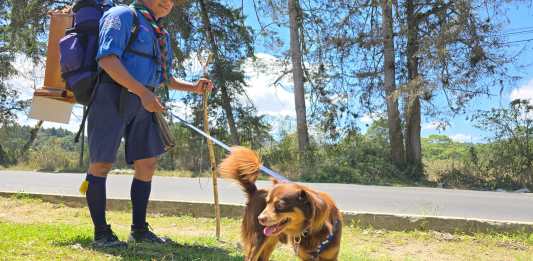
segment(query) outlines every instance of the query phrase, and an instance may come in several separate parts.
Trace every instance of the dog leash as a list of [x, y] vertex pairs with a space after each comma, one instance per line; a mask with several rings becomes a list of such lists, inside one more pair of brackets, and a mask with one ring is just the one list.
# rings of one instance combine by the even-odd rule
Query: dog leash
[[[227, 152], [231, 152], [231, 148], [227, 145], [221, 141], [209, 135], [203, 131], [183, 119], [177, 115], [171, 112], [169, 112], [172, 117], [173, 117], [183, 124], [196, 132], [206, 138], [212, 141], [212, 142], [226, 150]], [[287, 178], [272, 170], [268, 168], [263, 165], [261, 165], [259, 169], [266, 174], [276, 179], [281, 182], [287, 183], [291, 181], [287, 179]]]

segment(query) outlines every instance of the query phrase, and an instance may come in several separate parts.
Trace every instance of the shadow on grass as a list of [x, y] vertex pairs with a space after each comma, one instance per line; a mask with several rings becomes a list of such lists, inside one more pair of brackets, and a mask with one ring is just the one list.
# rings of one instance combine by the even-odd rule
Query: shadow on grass
[[184, 244], [174, 243], [165, 245], [145, 244], [129, 244], [127, 248], [118, 249], [106, 248], [94, 248], [91, 246], [92, 238], [87, 236], [77, 236], [57, 243], [55, 244], [59, 246], [77, 248], [99, 252], [121, 258], [124, 260], [169, 260], [190, 261], [194, 260], [209, 261], [241, 261], [245, 258], [240, 254], [232, 253], [226, 249], [214, 246], [208, 246], [201, 244]]

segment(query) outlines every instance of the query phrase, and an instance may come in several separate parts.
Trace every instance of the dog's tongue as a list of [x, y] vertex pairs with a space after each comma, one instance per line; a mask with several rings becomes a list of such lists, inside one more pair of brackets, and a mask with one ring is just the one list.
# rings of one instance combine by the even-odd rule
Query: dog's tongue
[[273, 226], [265, 227], [263, 231], [264, 235], [268, 237], [273, 235], [273, 234], [278, 231], [277, 230], [278, 226], [276, 225]]

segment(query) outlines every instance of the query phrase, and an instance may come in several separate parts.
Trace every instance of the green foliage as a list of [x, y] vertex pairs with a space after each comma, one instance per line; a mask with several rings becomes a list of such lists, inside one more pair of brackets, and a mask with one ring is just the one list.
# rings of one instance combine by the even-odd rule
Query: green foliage
[[294, 134], [287, 135], [281, 138], [276, 144], [277, 145], [267, 147], [260, 150], [262, 158], [266, 165], [288, 177], [290, 179], [297, 179], [299, 171], [298, 170], [298, 152], [297, 137], [296, 133], [292, 133]]
[[467, 156], [469, 149], [469, 144], [460, 143], [454, 142], [448, 136], [444, 135], [431, 135], [428, 137], [422, 139], [423, 156], [425, 160], [429, 161], [438, 160], [446, 160], [455, 161], [463, 159]]
[[54, 138], [48, 141], [46, 146], [40, 147], [35, 148], [30, 150], [27, 156], [28, 160], [27, 161], [28, 166], [34, 169], [42, 171], [63, 171], [72, 170], [77, 168], [78, 161], [77, 159], [79, 154], [75, 151], [71, 151], [67, 150], [62, 146], [63, 140], [59, 138]]
[[389, 157], [388, 150], [383, 145], [383, 140], [374, 138], [370, 135], [363, 135], [352, 133], [337, 144], [325, 145], [316, 153], [314, 170], [311, 177], [308, 181], [332, 182], [347, 183], [374, 184], [389, 184], [399, 179], [400, 173], [396, 170]]
[[2, 150], [0, 156], [0, 165], [9, 165], [14, 164], [19, 157], [19, 151], [22, 147], [25, 142], [29, 137], [30, 129], [29, 127], [23, 127], [17, 124], [10, 124], [0, 128], [0, 142]]
[[488, 131], [493, 135], [491, 141], [485, 144], [462, 144], [454, 142], [444, 135], [433, 135], [423, 140], [423, 153], [428, 179], [441, 183], [446, 186], [465, 188], [498, 189], [517, 189], [525, 187], [533, 188], [533, 121], [531, 117], [533, 108], [527, 100], [515, 100], [505, 108], [499, 108], [486, 111], [478, 111], [473, 117], [475, 125], [479, 128]]
[[383, 127], [384, 121], [376, 121], [364, 135], [356, 132], [350, 132], [345, 137], [334, 142], [312, 141], [312, 157], [306, 161], [306, 177], [298, 177], [297, 138], [295, 133], [287, 135], [268, 149], [261, 151], [265, 162], [291, 179], [312, 182], [326, 182], [372, 184], [406, 183], [405, 174], [396, 168], [390, 158], [386, 132]]
[[528, 100], [513, 100], [507, 108], [493, 109], [489, 111], [480, 111], [475, 116], [475, 122], [477, 127], [490, 131], [493, 137], [488, 149], [492, 152], [489, 157], [478, 162], [478, 167], [487, 171], [496, 172], [497, 177], [513, 184], [519, 184], [533, 189], [533, 107]]
[[[284, 132], [275, 138], [270, 135], [267, 128], [261, 131], [251, 130], [250, 134], [242, 136], [245, 145], [253, 147], [258, 150], [265, 165], [294, 180], [316, 182], [329, 182], [371, 184], [412, 184], [416, 181], [410, 179], [408, 170], [399, 169], [391, 162], [386, 129], [384, 121], [375, 121], [364, 134], [353, 131], [344, 137], [334, 141], [315, 138], [312, 142], [312, 157], [306, 165], [310, 174], [304, 178], [299, 176], [297, 142], [296, 134], [292, 132]], [[515, 189], [532, 184], [523, 181], [517, 147], [507, 140], [481, 144], [467, 144], [455, 142], [445, 135], [433, 135], [423, 139], [422, 145], [426, 180], [431, 183], [442, 183], [444, 187], [490, 189], [502, 188], [507, 189]], [[0, 136], [4, 152], [9, 160], [5, 165], [18, 163], [34, 169], [50, 171], [85, 171], [89, 152], [85, 151], [84, 167], [78, 168], [79, 145], [73, 142], [74, 133], [61, 129], [42, 129], [33, 146], [26, 155], [20, 155], [19, 151], [29, 136], [30, 127], [24, 127], [14, 124], [0, 128]], [[177, 146], [160, 158], [158, 169], [168, 171], [185, 171], [196, 177], [209, 171], [206, 140], [181, 124], [170, 124]], [[226, 142], [230, 139], [226, 129], [213, 127], [210, 132], [216, 137]], [[116, 169], [130, 168], [124, 161], [124, 151], [122, 145], [117, 156]], [[223, 150], [216, 147], [216, 157], [219, 162], [227, 153]]]
[[4, 165], [22, 164], [33, 169], [47, 171], [61, 171], [74, 170], [78, 169], [79, 144], [74, 143], [74, 134], [66, 130], [54, 128], [41, 130], [38, 135], [32, 147], [24, 154], [21, 152], [24, 145], [28, 140], [30, 135], [31, 127], [25, 126], [21, 126], [17, 124], [10, 124], [0, 129], [0, 138], [2, 146], [6, 156], [4, 160]]

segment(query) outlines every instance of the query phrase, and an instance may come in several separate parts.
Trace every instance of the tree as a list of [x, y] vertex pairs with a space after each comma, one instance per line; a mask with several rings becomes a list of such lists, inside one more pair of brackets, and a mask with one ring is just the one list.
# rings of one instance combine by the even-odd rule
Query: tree
[[[502, 10], [502, 1], [489, 2], [481, 0], [446, 1], [394, 0], [385, 2], [394, 6], [396, 11], [392, 26], [397, 79], [399, 104], [403, 109], [401, 116], [406, 157], [410, 168], [409, 174], [415, 179], [420, 178], [422, 174], [421, 127], [422, 115], [446, 122], [452, 117], [463, 112], [465, 107], [474, 97], [491, 94], [493, 88], [513, 79], [507, 72], [512, 60], [505, 51], [504, 40], [500, 33], [501, 14], [492, 15]], [[390, 47], [384, 49], [383, 43], [389, 41], [383, 34], [387, 32], [384, 20], [389, 17], [382, 12], [388, 11], [384, 5], [379, 11], [376, 1], [355, 1], [359, 11], [360, 20], [355, 19], [343, 28], [358, 28], [359, 32], [355, 38], [343, 33], [337, 42], [348, 43], [341, 46], [361, 55], [355, 74], [360, 78], [357, 84], [361, 91], [361, 104], [371, 112], [375, 110], [381, 111], [379, 99], [384, 91], [387, 98], [392, 72], [385, 62], [389, 64], [393, 60], [389, 53]], [[398, 142], [396, 148], [401, 147]], [[396, 124], [393, 129], [398, 129]]]
[[233, 113], [230, 97], [229, 91], [228, 91], [224, 77], [224, 66], [228, 67], [228, 64], [224, 65], [228, 61], [224, 61], [220, 56], [219, 48], [216, 41], [209, 16], [210, 16], [208, 6], [205, 0], [198, 0], [201, 10], [201, 16], [205, 34], [210, 47], [210, 50], [214, 57], [215, 67], [214, 71], [215, 79], [218, 84], [217, 86], [221, 89], [222, 106], [225, 112], [231, 135], [233, 144], [238, 145], [240, 144], [239, 134], [238, 134]]
[[418, 47], [419, 21], [415, 12], [415, 0], [406, 0], [405, 3], [407, 26], [407, 44], [406, 48], [407, 70], [407, 92], [405, 96], [405, 123], [406, 127], [405, 132], [406, 160], [415, 170], [415, 171], [411, 173], [418, 177], [422, 172], [418, 169], [422, 167], [421, 142], [421, 113], [419, 91], [421, 83], [419, 78]]
[[[180, 1], [173, 10], [169, 16], [164, 19], [166, 28], [171, 35], [172, 46], [175, 56], [174, 64], [176, 69], [175, 74], [193, 81], [206, 75], [192, 74], [188, 70], [198, 57], [209, 51], [213, 62], [207, 67], [209, 76], [214, 82], [216, 89], [209, 98], [210, 114], [221, 129], [228, 132], [229, 136], [224, 133], [218, 135], [223, 140], [229, 137], [228, 143], [239, 144], [243, 142], [238, 128], [239, 122], [244, 116], [239, 114], [242, 108], [247, 106], [238, 98], [245, 93], [245, 78], [241, 65], [247, 59], [253, 56], [253, 31], [250, 27], [245, 25], [241, 9], [232, 7], [227, 1], [197, 0], [193, 1]], [[201, 98], [197, 95], [187, 95], [180, 100], [195, 112], [201, 109]], [[194, 124], [202, 125], [201, 114], [193, 113]], [[196, 143], [202, 140], [195, 140]]]
[[[406, 116], [406, 139], [410, 138], [406, 145], [412, 144], [411, 149], [407, 149], [409, 159], [418, 161], [418, 147], [420, 124], [419, 117], [423, 112], [419, 108], [422, 102], [426, 104], [424, 113], [429, 116], [438, 118], [445, 121], [449, 118], [463, 112], [466, 105], [475, 97], [482, 95], [488, 95], [494, 92], [494, 86], [503, 86], [504, 82], [512, 81], [512, 77], [508, 73], [508, 68], [512, 61], [511, 57], [505, 52], [506, 46], [500, 32], [500, 24], [504, 18], [500, 19], [503, 5], [502, 1], [467, 0], [457, 1], [447, 1], [441, 0], [430, 3], [418, 1], [406, 1], [405, 8], [406, 12], [407, 34], [406, 55], [408, 80], [405, 86], [406, 99], [410, 102], [405, 104], [406, 110], [410, 114]], [[439, 97], [446, 102], [444, 106], [440, 106], [433, 102]]]
[[396, 165], [401, 165], [405, 159], [403, 136], [401, 125], [400, 113], [398, 109], [398, 98], [400, 95], [396, 87], [395, 53], [392, 8], [393, 10], [392, 1], [388, 0], [382, 0], [382, 21], [383, 47], [384, 51], [383, 55], [384, 77], [384, 87], [386, 96], [387, 108], [387, 118], [389, 139], [391, 151], [391, 157]]
[[306, 113], [304, 78], [304, 74], [302, 66], [302, 45], [301, 41], [306, 41], [299, 36], [301, 36], [302, 18], [301, 9], [298, 0], [288, 0], [288, 10], [290, 19], [290, 53], [292, 64], [292, 70], [294, 86], [295, 105], [297, 126], [298, 140], [299, 151], [301, 164], [305, 164], [309, 146], [309, 138]]

